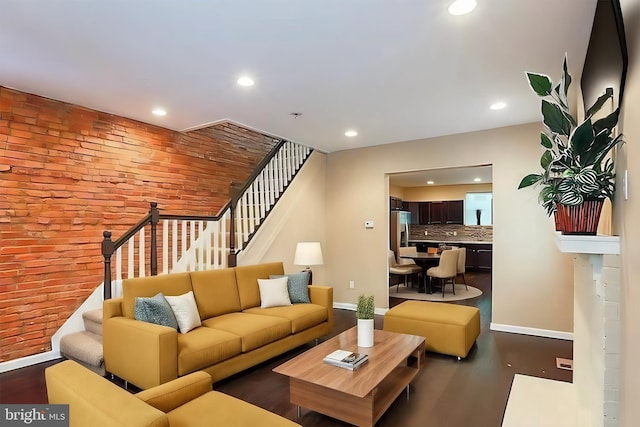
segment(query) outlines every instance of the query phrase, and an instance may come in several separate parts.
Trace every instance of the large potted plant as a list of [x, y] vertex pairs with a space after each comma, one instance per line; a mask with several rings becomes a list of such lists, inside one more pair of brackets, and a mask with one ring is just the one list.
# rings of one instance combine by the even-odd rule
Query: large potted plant
[[543, 99], [541, 108], [545, 130], [541, 134], [541, 144], [544, 150], [540, 159], [541, 173], [526, 175], [519, 184], [519, 189], [535, 185], [540, 186], [539, 201], [549, 215], [556, 215], [556, 228], [566, 234], [580, 234], [595, 235], [603, 203], [606, 198], [613, 199], [615, 191], [615, 171], [613, 159], [608, 155], [616, 145], [623, 143], [622, 134], [615, 136], [613, 130], [618, 121], [619, 109], [599, 119], [593, 118], [613, 95], [612, 89], [608, 88], [585, 113], [585, 120], [579, 124], [569, 110], [568, 93], [571, 82], [571, 77], [567, 69], [567, 59], [565, 54], [560, 82], [555, 87], [548, 75], [526, 72], [530, 88]]

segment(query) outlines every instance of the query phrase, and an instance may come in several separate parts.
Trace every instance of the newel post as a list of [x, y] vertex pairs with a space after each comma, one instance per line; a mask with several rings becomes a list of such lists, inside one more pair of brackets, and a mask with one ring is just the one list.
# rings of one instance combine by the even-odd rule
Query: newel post
[[153, 276], [157, 275], [157, 224], [159, 221], [159, 211], [157, 207], [157, 202], [150, 202], [151, 207], [149, 213], [150, 213], [151, 233], [151, 249], [150, 258], [151, 275]]
[[111, 298], [111, 257], [114, 252], [114, 244], [111, 239], [112, 233], [109, 231], [103, 231], [102, 254], [104, 258], [104, 276], [103, 295], [105, 301]]

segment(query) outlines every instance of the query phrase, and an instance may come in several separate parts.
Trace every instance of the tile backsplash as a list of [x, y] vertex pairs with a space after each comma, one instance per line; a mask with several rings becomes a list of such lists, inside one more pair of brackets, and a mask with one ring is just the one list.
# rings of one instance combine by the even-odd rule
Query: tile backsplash
[[[410, 225], [409, 235], [409, 240], [423, 240], [452, 241], [492, 241], [493, 235], [493, 226], [475, 226], [455, 225], [449, 224], [447, 225]], [[426, 230], [427, 235], [424, 234]]]

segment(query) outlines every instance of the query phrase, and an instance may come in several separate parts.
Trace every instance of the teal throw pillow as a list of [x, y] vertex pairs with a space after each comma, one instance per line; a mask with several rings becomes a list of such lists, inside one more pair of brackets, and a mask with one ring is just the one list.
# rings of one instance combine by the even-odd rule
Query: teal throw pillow
[[152, 297], [135, 297], [134, 314], [134, 319], [146, 322], [171, 327], [177, 330], [178, 328], [178, 324], [174, 313], [168, 301], [167, 301], [162, 293], [159, 293]]
[[292, 273], [284, 275], [270, 275], [271, 279], [282, 277], [288, 277], [288, 284], [287, 282], [289, 296], [291, 303], [310, 303], [308, 287], [309, 281], [309, 275], [307, 271], [296, 273]]

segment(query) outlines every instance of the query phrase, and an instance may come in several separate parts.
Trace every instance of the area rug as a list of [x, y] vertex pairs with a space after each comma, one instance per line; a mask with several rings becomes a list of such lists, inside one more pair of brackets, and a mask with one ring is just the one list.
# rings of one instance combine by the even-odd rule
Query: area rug
[[390, 287], [389, 292], [390, 297], [418, 300], [443, 302], [450, 301], [458, 301], [478, 297], [482, 295], [482, 290], [468, 285], [468, 291], [467, 291], [464, 284], [455, 284], [455, 296], [452, 293], [450, 284], [446, 287], [444, 299], [441, 291], [432, 294], [424, 293], [418, 293], [416, 289], [408, 288], [401, 286], [400, 287], [398, 292], [395, 291], [395, 286]]

